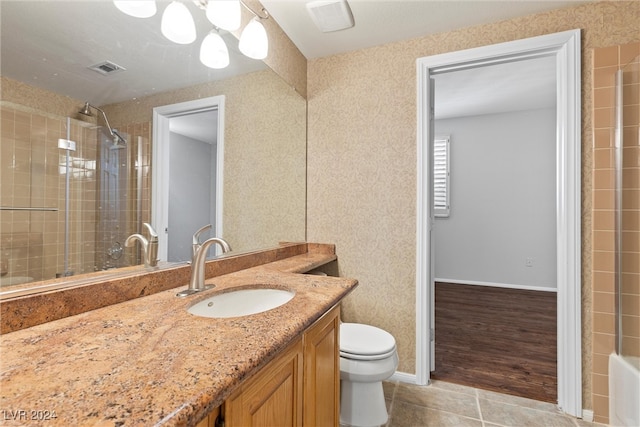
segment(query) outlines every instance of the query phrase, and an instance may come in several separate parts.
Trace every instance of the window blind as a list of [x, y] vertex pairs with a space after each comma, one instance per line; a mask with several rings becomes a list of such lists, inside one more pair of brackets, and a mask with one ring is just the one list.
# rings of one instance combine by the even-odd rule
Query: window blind
[[434, 203], [434, 213], [435, 217], [448, 217], [450, 213], [450, 191], [449, 187], [450, 181], [449, 156], [450, 136], [436, 136], [434, 143], [433, 164], [433, 179], [434, 187], [433, 191]]

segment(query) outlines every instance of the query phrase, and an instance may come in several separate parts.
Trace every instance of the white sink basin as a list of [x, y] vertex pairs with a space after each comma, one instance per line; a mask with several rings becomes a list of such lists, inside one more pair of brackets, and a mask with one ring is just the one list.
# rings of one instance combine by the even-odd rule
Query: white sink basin
[[250, 289], [243, 289], [217, 294], [195, 304], [188, 309], [188, 312], [194, 315], [213, 318], [223, 318], [244, 316], [259, 313], [273, 309], [284, 304], [293, 298], [295, 293], [287, 290], [268, 288], [252, 288]]

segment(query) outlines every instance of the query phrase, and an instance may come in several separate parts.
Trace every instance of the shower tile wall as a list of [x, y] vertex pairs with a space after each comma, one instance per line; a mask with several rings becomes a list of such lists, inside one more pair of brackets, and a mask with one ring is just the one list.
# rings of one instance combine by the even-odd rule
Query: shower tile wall
[[623, 295], [621, 308], [623, 315], [623, 345], [625, 354], [640, 356], [640, 155], [638, 125], [640, 121], [640, 81], [638, 77], [640, 42], [623, 45], [594, 49], [593, 62], [593, 98], [594, 102], [593, 121], [594, 134], [593, 147], [593, 252], [593, 271], [592, 278], [593, 300], [593, 366], [592, 379], [595, 422], [608, 423], [608, 357], [615, 349], [615, 295], [614, 282], [615, 278], [614, 253], [614, 136], [615, 114], [615, 72], [622, 67], [635, 68], [635, 80], [623, 87], [625, 104], [624, 127], [624, 183], [623, 228], [625, 232], [622, 260], [623, 270], [621, 289]]
[[[118, 128], [120, 132], [128, 135], [128, 144], [133, 147], [130, 148], [135, 155], [132, 161], [136, 166], [133, 170], [133, 174], [129, 182], [128, 194], [136, 194], [140, 193], [140, 217], [138, 222], [137, 208], [136, 203], [130, 202], [127, 213], [127, 230], [129, 230], [129, 234], [136, 232], [146, 235], [146, 229], [139, 229], [137, 224], [147, 223], [151, 223], [151, 163], [152, 159], [151, 148], [151, 123], [145, 122], [146, 123], [129, 124]], [[134, 249], [126, 249], [125, 253], [127, 265], [136, 265], [142, 262], [140, 246], [136, 245]], [[142, 150], [138, 158], [138, 149]], [[138, 184], [138, 179], [142, 180]]]
[[[67, 138], [66, 119], [3, 101], [0, 111], [2, 124], [0, 161], [1, 177], [0, 205], [4, 208], [27, 207], [37, 209], [28, 211], [2, 210], [0, 219], [1, 275], [30, 277], [36, 280], [51, 279], [64, 272], [65, 170], [65, 152], [58, 148], [58, 138]], [[70, 155], [70, 222], [74, 225], [70, 229], [69, 270], [80, 272], [93, 271], [94, 261], [94, 252], [85, 250], [95, 239], [95, 159], [96, 133], [90, 126], [72, 122], [70, 138], [77, 142], [77, 150]], [[37, 210], [44, 207], [52, 210]]]

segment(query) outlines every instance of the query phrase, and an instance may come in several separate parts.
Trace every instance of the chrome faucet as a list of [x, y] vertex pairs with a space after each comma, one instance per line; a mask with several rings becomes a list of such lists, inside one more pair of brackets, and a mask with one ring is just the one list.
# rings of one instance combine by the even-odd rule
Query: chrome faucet
[[147, 229], [149, 233], [149, 240], [140, 234], [133, 234], [128, 237], [125, 242], [126, 247], [134, 246], [135, 240], [139, 241], [142, 247], [145, 267], [153, 267], [157, 266], [158, 258], [157, 260], [158, 248], [158, 235], [149, 223], [142, 223]]
[[215, 237], [209, 239], [199, 244], [199, 237], [201, 233], [211, 228], [211, 224], [201, 228], [193, 235], [192, 248], [191, 276], [188, 288], [178, 293], [177, 296], [184, 297], [213, 287], [213, 285], [204, 285], [205, 277], [205, 261], [209, 247], [214, 244], [218, 244], [222, 249], [222, 253], [226, 253], [231, 250], [230, 246], [224, 239]]

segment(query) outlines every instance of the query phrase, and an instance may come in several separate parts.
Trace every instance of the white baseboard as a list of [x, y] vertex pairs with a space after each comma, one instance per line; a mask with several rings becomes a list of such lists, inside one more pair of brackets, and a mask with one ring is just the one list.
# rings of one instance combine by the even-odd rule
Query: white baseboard
[[527, 290], [550, 292], [557, 292], [557, 288], [550, 286], [533, 286], [525, 285], [509, 284], [490, 282], [473, 281], [465, 280], [454, 279], [438, 278], [434, 278], [434, 282], [441, 282], [457, 284], [470, 285], [493, 287]]
[[593, 422], [594, 416], [594, 412], [591, 410], [583, 409], [582, 414], [582, 419], [587, 422]]
[[410, 374], [402, 372], [397, 371], [387, 380], [390, 381], [396, 381], [409, 384], [417, 384], [417, 376], [414, 374]]

